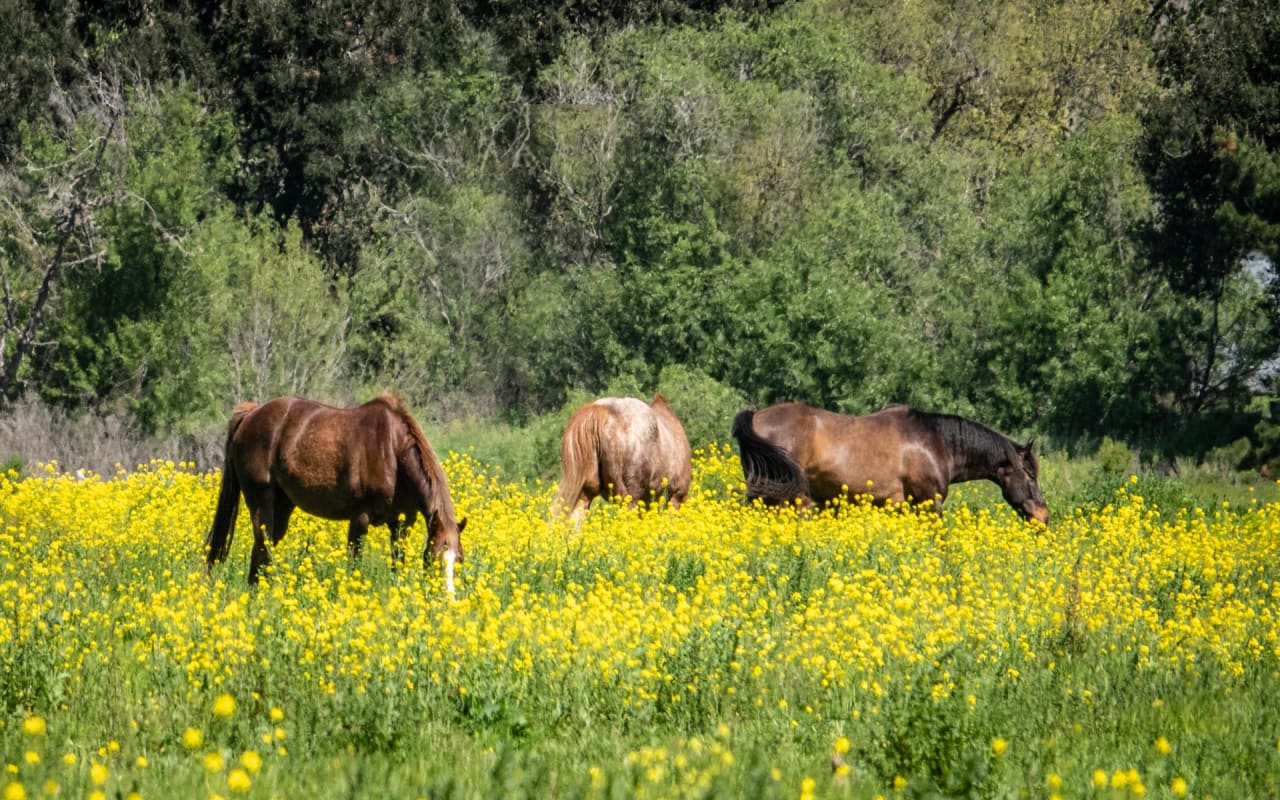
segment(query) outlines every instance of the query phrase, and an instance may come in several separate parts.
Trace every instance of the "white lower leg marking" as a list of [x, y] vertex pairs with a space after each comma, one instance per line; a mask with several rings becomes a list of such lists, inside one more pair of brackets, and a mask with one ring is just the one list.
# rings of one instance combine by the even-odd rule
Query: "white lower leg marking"
[[443, 554], [445, 568], [446, 586], [447, 593], [452, 597], [455, 592], [455, 584], [454, 580], [456, 553], [451, 548]]

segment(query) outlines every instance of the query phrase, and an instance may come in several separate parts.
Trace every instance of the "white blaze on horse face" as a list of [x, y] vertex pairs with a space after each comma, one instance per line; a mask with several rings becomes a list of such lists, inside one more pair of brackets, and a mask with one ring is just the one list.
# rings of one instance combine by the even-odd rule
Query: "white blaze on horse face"
[[456, 552], [452, 548], [444, 552], [443, 557], [445, 569], [446, 587], [448, 595], [452, 598], [455, 593], [455, 572]]

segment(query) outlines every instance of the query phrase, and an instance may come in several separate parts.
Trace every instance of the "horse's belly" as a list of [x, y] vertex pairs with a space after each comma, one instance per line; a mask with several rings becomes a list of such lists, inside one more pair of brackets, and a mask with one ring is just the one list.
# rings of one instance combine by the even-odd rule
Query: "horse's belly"
[[807, 475], [812, 499], [819, 502], [826, 502], [840, 497], [847, 498], [870, 495], [876, 502], [901, 499], [902, 485], [900, 477], [883, 471], [871, 469], [862, 465], [845, 463], [840, 465], [825, 465], [809, 470]]
[[355, 488], [339, 482], [336, 478], [317, 479], [316, 477], [282, 476], [277, 477], [277, 484], [295, 506], [308, 514], [330, 520], [348, 520], [362, 513], [366, 513], [373, 517], [385, 516], [384, 510], [390, 506], [390, 497], [384, 493], [366, 488]]

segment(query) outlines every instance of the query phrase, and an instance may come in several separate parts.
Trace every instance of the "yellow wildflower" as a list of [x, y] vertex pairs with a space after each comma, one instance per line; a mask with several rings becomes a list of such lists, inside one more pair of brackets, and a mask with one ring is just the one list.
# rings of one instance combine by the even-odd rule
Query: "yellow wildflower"
[[204, 739], [202, 731], [196, 728], [187, 728], [182, 735], [181, 742], [184, 747], [189, 750], [194, 750], [200, 747], [203, 743]]
[[236, 707], [236, 702], [234, 697], [226, 693], [222, 693], [216, 698], [213, 705], [213, 712], [216, 717], [223, 719], [228, 719], [234, 714]]
[[249, 792], [252, 782], [249, 775], [245, 770], [238, 768], [234, 768], [229, 773], [227, 779], [228, 787], [232, 792], [241, 793]]
[[248, 750], [243, 753], [240, 759], [240, 764], [246, 768], [251, 773], [255, 774], [260, 770], [262, 763], [262, 758], [256, 751]]

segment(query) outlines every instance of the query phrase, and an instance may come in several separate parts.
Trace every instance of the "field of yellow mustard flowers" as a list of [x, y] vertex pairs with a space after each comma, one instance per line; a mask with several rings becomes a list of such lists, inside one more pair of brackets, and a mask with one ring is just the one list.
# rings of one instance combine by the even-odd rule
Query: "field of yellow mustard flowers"
[[459, 513], [469, 518], [458, 596], [450, 601], [435, 571], [391, 568], [385, 533], [377, 529], [357, 566], [345, 561], [345, 527], [297, 514], [267, 582], [251, 593], [245, 585], [250, 537], [243, 513], [230, 561], [205, 578], [202, 549], [219, 478], [172, 462], [79, 481], [51, 466], [40, 475], [0, 477], [0, 737], [5, 765], [0, 798], [479, 797], [1026, 797], [1030, 798], [1263, 797], [1280, 793], [1280, 507], [1154, 508], [1127, 483], [1103, 509], [1056, 510], [1050, 529], [954, 502], [945, 515], [850, 506], [812, 517], [742, 505], [737, 458], [715, 448], [696, 454], [694, 493], [680, 512], [596, 505], [580, 530], [547, 518], [554, 486], [510, 481], [471, 457], [452, 454], [444, 462]]

